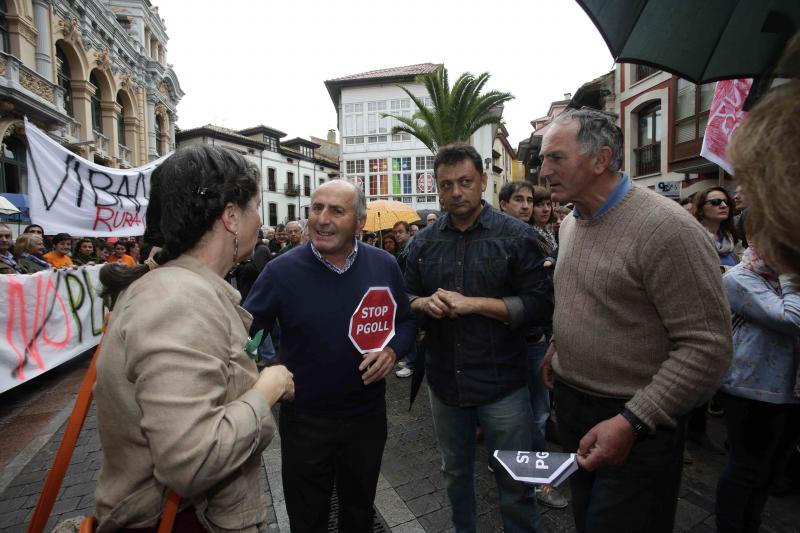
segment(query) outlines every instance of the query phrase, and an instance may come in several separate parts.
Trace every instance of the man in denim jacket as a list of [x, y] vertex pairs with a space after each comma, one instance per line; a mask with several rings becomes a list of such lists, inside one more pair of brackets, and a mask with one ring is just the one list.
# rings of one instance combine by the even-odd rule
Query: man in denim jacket
[[[447, 213], [415, 237], [409, 252], [405, 276], [412, 309], [423, 316], [428, 338], [426, 365], [434, 423], [442, 459], [446, 487], [452, 507], [453, 522], [457, 533], [475, 531], [474, 475], [475, 428], [478, 421], [483, 428], [489, 453], [497, 449], [528, 450], [531, 442], [531, 410], [526, 382], [525, 333], [531, 325], [545, 321], [553, 311], [552, 285], [543, 266], [544, 258], [538, 249], [536, 233], [526, 224], [496, 211], [480, 199], [488, 181], [479, 154], [469, 145], [456, 144], [443, 147], [437, 152], [434, 168], [440, 198]], [[535, 531], [538, 525], [538, 511], [532, 491], [512, 480], [499, 468], [494, 468], [499, 489], [501, 514], [506, 532]]]

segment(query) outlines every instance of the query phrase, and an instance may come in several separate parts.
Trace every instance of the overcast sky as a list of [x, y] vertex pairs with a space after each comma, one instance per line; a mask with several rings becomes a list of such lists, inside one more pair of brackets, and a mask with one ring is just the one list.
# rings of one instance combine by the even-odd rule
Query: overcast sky
[[513, 147], [531, 134], [530, 120], [546, 114], [549, 104], [613, 68], [613, 59], [594, 25], [573, 0], [325, 0], [194, 0], [151, 0], [165, 20], [168, 36], [167, 52], [185, 95], [178, 106], [178, 127], [186, 129], [210, 123], [238, 130], [261, 123], [288, 133], [289, 137], [325, 136], [328, 129], [337, 127], [335, 110], [325, 87], [324, 80], [377, 69], [421, 63], [445, 63], [452, 83], [465, 70], [477, 74], [487, 71], [492, 75], [487, 88], [510, 92], [517, 97], [505, 106], [504, 117]]

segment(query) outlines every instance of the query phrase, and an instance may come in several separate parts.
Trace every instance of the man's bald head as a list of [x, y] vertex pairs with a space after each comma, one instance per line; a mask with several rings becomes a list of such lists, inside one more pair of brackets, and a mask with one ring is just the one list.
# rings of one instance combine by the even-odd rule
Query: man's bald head
[[354, 194], [353, 205], [356, 220], [364, 220], [366, 217], [366, 198], [362, 189], [352, 182], [342, 179], [333, 179], [319, 186], [314, 193], [311, 200], [312, 204], [318, 192], [331, 189], [340, 191], [345, 190], [352, 192]]

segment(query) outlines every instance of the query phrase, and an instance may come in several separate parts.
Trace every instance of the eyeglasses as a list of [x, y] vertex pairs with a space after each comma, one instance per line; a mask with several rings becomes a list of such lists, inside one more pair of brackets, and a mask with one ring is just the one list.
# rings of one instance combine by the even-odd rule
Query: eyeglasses
[[712, 200], [707, 200], [704, 202], [704, 206], [706, 204], [710, 204], [715, 207], [719, 206], [724, 203], [726, 207], [730, 205], [729, 204], [727, 200], [723, 199], [710, 199]]

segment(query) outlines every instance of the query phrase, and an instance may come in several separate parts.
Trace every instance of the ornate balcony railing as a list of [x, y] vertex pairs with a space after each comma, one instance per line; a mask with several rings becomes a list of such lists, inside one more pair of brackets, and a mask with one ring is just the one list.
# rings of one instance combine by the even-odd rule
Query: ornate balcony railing
[[108, 151], [108, 143], [109, 139], [104, 135], [98, 131], [94, 130], [93, 135], [95, 143], [95, 151], [101, 152], [107, 155]]
[[132, 156], [132, 150], [129, 148], [119, 143], [118, 148], [118, 152], [119, 156], [118, 159], [120, 164], [130, 164]]

